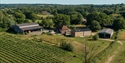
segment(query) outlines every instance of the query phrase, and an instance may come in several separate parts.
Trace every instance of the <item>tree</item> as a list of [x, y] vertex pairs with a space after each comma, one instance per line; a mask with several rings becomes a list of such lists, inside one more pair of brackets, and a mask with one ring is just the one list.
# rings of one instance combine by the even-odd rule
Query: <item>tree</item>
[[47, 19], [43, 18], [42, 21], [42, 26], [46, 28], [53, 28], [54, 24], [55, 23], [51, 20], [53, 19]]
[[107, 15], [104, 13], [92, 12], [94, 13], [89, 14], [87, 17], [87, 25], [91, 25], [89, 24], [94, 20], [98, 21], [101, 26], [104, 27], [102, 26], [107, 26], [112, 24], [111, 18]]
[[89, 25], [91, 26], [89, 26], [92, 31], [96, 31], [101, 29], [101, 27], [99, 23], [100, 22], [98, 22], [96, 20], [92, 21], [93, 22]]
[[[3, 14], [3, 11], [1, 11], [0, 14], [0, 27], [5, 28], [11, 27], [14, 23], [15, 25], [14, 17], [12, 15], [8, 15], [5, 11]], [[7, 14], [4, 14], [5, 12]]]
[[114, 30], [125, 29], [125, 22], [124, 18], [118, 18], [113, 21]]
[[98, 40], [99, 38], [98, 34], [97, 34], [93, 36], [93, 40]]
[[16, 22], [19, 23], [23, 23], [25, 19], [25, 15], [21, 12], [15, 12], [14, 15], [16, 19]]
[[9, 22], [8, 27], [12, 27], [12, 25], [14, 25], [16, 23], [13, 16], [9, 16], [8, 19], [8, 24]]
[[99, 13], [97, 12], [93, 12], [87, 16], [87, 21], [86, 25], [90, 25], [91, 24], [93, 20], [98, 20], [99, 16]]
[[32, 12], [29, 16], [29, 20], [30, 18], [33, 22], [38, 19], [38, 18], [37, 14], [33, 13]]
[[64, 25], [68, 25], [66, 26], [70, 25], [70, 17], [68, 15], [62, 14], [56, 14], [53, 20], [56, 26], [57, 25], [61, 26]]
[[82, 20], [83, 18], [82, 14], [81, 14], [77, 12], [73, 12], [75, 13], [71, 13], [70, 17], [71, 19], [70, 23], [73, 24], [82, 24]]
[[121, 14], [125, 19], [125, 12], [122, 12]]
[[105, 13], [101, 13], [100, 12], [99, 17], [97, 20], [101, 26], [107, 26], [112, 24], [111, 18], [107, 15]]
[[25, 11], [24, 13], [27, 19], [29, 19], [33, 21], [33, 22], [39, 18], [36, 13], [29, 11]]
[[73, 47], [70, 43], [62, 42], [60, 45], [61, 48], [68, 51], [73, 51]]

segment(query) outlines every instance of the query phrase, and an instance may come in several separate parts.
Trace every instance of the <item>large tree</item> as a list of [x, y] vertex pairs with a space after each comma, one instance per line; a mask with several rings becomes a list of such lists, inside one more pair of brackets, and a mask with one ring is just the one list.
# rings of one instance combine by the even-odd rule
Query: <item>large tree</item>
[[30, 13], [29, 17], [33, 22], [38, 19], [38, 18], [37, 14], [33, 13]]
[[113, 25], [115, 30], [124, 29], [125, 29], [125, 22], [124, 18], [118, 18], [114, 20]]
[[70, 23], [73, 24], [82, 24], [82, 20], [83, 18], [82, 14], [81, 14], [77, 12], [73, 12], [75, 13], [71, 13], [70, 16], [71, 20]]
[[87, 25], [90, 25], [93, 20], [95, 20], [99, 22], [99, 23], [102, 27], [105, 26], [111, 25], [112, 23], [110, 16], [109, 16], [104, 13], [92, 12], [94, 13], [89, 14], [87, 17]]
[[15, 25], [14, 17], [11, 15], [10, 15], [3, 11], [0, 11], [0, 27], [5, 28], [11, 27], [14, 23]]
[[62, 14], [56, 14], [53, 20], [56, 26], [57, 25], [61, 26], [64, 25], [68, 25], [66, 26], [70, 25], [70, 17], [68, 15]]
[[19, 23], [23, 23], [25, 19], [25, 15], [21, 12], [15, 12], [14, 15], [16, 19], [16, 22]]
[[54, 24], [55, 23], [51, 20], [53, 19], [47, 19], [43, 18], [42, 21], [42, 26], [46, 28], [53, 28]]
[[97, 12], [93, 12], [87, 16], [87, 23], [85, 24], [90, 25], [91, 24], [93, 20], [98, 20], [99, 16], [99, 13]]
[[107, 26], [112, 24], [111, 19], [109, 16], [104, 13], [100, 13], [99, 15], [98, 22], [99, 22], [101, 26]]
[[101, 27], [98, 21], [94, 20], [93, 20], [90, 26], [89, 26], [92, 31], [96, 31], [101, 29]]

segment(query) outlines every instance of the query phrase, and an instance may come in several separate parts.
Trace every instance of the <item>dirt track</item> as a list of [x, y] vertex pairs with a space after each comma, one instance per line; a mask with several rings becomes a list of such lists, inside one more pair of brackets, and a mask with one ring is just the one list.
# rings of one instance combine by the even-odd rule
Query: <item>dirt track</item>
[[[115, 56], [118, 52], [122, 46], [118, 46], [118, 47], [113, 53], [112, 51], [112, 55], [108, 55], [108, 57], [106, 61], [103, 63], [110, 63]], [[107, 39], [100, 39], [100, 40], [113, 41], [115, 40]], [[122, 45], [124, 44], [120, 41], [116, 41], [121, 45]]]

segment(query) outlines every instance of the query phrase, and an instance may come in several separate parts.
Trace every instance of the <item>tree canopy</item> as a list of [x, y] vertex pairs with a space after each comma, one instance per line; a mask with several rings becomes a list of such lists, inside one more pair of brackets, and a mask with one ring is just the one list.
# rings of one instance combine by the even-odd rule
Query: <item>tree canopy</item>
[[[74, 25], [85, 24], [85, 25], [90, 27], [98, 24], [93, 23], [94, 20], [98, 22], [102, 29], [102, 27], [112, 26], [113, 24], [114, 29], [124, 29], [124, 21], [123, 19], [125, 19], [125, 4], [121, 4], [105, 5], [65, 5], [49, 4], [43, 4], [43, 6], [40, 5], [42, 4], [1, 4], [0, 11], [0, 27], [5, 28], [11, 27], [13, 24], [18, 23], [16, 24], [32, 22], [36, 22], [44, 26], [48, 28], [50, 28], [59, 25]], [[48, 13], [47, 17], [50, 14], [54, 16], [50, 18], [42, 18], [46, 15], [41, 15], [43, 14], [42, 13], [43, 11], [47, 11]], [[83, 22], [83, 18], [86, 19], [86, 23], [81, 23]], [[122, 17], [123, 22], [118, 18], [120, 18]], [[120, 27], [118, 27], [114, 26], [117, 25]], [[39, 15], [43, 16], [42, 17], [40, 16]], [[39, 22], [36, 21], [41, 21]], [[120, 24], [121, 26], [119, 26]], [[45, 24], [42, 24], [43, 23]]]
[[60, 26], [64, 25], [68, 25], [66, 26], [70, 25], [70, 17], [68, 15], [62, 14], [56, 14], [53, 20], [55, 24]]
[[125, 19], [123, 18], [117, 18], [116, 20], [115, 18], [113, 25], [115, 30], [124, 29], [125, 29]]
[[96, 31], [101, 29], [101, 27], [98, 21], [94, 20], [93, 20], [90, 26], [89, 26], [92, 31]]

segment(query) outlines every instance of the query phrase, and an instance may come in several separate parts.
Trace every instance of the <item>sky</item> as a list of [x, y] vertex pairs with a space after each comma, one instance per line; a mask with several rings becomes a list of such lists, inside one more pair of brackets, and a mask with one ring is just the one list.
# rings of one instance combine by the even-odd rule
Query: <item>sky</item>
[[125, 3], [125, 0], [0, 0], [0, 3], [4, 4], [2, 3], [6, 4], [10, 4], [17, 3], [15, 4], [20, 3], [24, 3], [33, 4], [37, 3], [44, 4], [118, 4]]

